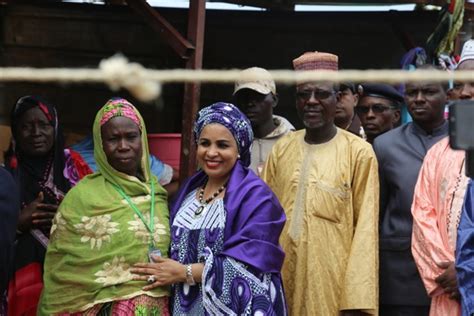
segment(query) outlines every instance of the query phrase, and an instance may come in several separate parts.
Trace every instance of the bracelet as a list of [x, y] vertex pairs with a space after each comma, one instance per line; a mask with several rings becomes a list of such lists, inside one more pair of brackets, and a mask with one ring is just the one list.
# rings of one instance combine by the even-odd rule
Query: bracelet
[[190, 264], [186, 265], [186, 283], [191, 286], [195, 285], [196, 283], [193, 277], [192, 272], [192, 266], [193, 265]]

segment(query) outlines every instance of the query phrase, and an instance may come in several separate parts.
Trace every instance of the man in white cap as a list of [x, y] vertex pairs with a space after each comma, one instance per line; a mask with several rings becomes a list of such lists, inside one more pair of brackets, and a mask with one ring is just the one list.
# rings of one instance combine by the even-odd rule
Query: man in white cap
[[[431, 297], [430, 316], [447, 315], [457, 316], [461, 315], [459, 290], [457, 282], [457, 275], [454, 262], [459, 220], [468, 183], [468, 179], [465, 174], [465, 155], [463, 151], [453, 150], [449, 144], [449, 137], [445, 137], [432, 147], [428, 152], [424, 160], [415, 189], [414, 198], [412, 207], [413, 221], [412, 252], [419, 271], [427, 292]], [[474, 39], [465, 43], [457, 70], [474, 70]], [[474, 99], [474, 86], [470, 83], [456, 83], [449, 94], [450, 100], [463, 99]], [[460, 288], [463, 284], [463, 279], [460, 278]], [[466, 280], [469, 285], [472, 280]]]
[[[455, 70], [474, 70], [474, 41], [472, 39], [464, 43], [463, 49], [461, 54], [461, 58]], [[461, 99], [466, 100], [473, 99], [474, 93], [474, 83], [468, 82], [464, 83], [456, 82], [450, 92], [450, 99], [453, 100]]]
[[262, 68], [256, 67], [244, 69], [241, 73], [241, 78], [235, 83], [235, 87], [233, 95], [235, 100], [235, 105], [247, 116], [251, 123], [254, 135], [254, 140], [252, 145], [251, 160], [250, 168], [258, 175], [261, 174], [265, 161], [272, 147], [276, 142], [280, 138], [294, 129], [293, 125], [287, 120], [281, 116], [273, 115], [273, 109], [278, 103], [278, 98], [275, 83], [268, 71]]

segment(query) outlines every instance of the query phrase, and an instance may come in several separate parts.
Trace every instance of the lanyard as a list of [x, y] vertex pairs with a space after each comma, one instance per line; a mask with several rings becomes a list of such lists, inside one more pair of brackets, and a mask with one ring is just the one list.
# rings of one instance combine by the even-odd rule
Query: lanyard
[[148, 224], [145, 219], [142, 213], [140, 212], [135, 204], [130, 198], [123, 190], [120, 186], [117, 185], [112, 183], [113, 186], [120, 195], [126, 200], [129, 205], [138, 216], [141, 220], [150, 234], [150, 247], [153, 247], [154, 243], [154, 220], [155, 198], [155, 192], [154, 183], [155, 182], [151, 181], [151, 204], [150, 219], [150, 223]]

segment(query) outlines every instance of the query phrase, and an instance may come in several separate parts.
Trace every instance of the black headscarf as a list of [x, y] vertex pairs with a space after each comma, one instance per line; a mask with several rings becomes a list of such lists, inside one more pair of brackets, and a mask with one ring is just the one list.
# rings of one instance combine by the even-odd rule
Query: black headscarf
[[[6, 166], [14, 176], [19, 188], [21, 200], [23, 206], [32, 202], [38, 195], [43, 190], [45, 203], [57, 204], [71, 187], [70, 183], [65, 177], [63, 173], [65, 166], [64, 143], [64, 137], [58, 123], [57, 111], [54, 106], [37, 96], [24, 96], [17, 101], [11, 112], [11, 121], [12, 141], [6, 156]], [[17, 142], [18, 121], [28, 110], [37, 107], [43, 112], [54, 129], [54, 144], [50, 152], [43, 157], [30, 157], [21, 151], [20, 147]]]

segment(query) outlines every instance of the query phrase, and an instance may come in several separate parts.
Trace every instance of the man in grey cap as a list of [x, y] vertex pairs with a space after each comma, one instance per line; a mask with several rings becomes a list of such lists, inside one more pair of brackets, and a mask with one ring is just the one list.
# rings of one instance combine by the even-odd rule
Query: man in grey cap
[[400, 120], [400, 108], [404, 101], [403, 96], [392, 86], [385, 84], [362, 84], [358, 86], [359, 98], [359, 102], [355, 109], [356, 112], [360, 120], [368, 142], [372, 144], [376, 137], [392, 129], [398, 125]]
[[258, 175], [260, 175], [267, 157], [277, 140], [294, 129], [293, 125], [287, 120], [281, 116], [273, 115], [273, 109], [278, 103], [278, 98], [274, 81], [268, 71], [262, 68], [256, 67], [244, 69], [241, 73], [241, 78], [235, 84], [234, 95], [235, 104], [247, 117], [251, 123], [254, 135], [254, 140], [252, 145], [251, 160], [250, 168]]

